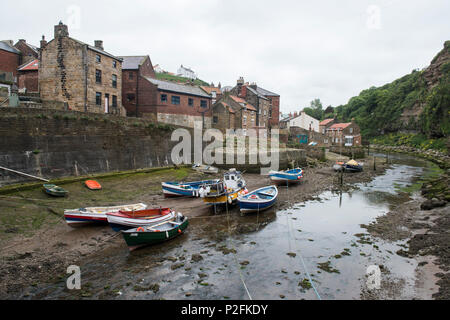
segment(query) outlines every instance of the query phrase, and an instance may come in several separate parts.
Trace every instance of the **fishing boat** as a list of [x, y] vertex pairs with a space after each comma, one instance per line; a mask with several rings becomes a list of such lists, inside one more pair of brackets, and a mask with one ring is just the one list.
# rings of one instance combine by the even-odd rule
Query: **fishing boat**
[[224, 179], [219, 181], [217, 184], [208, 185], [202, 192], [203, 199], [206, 204], [215, 206], [227, 204], [231, 205], [235, 204], [239, 195], [243, 195], [248, 193], [246, 187], [246, 183], [242, 176], [241, 172], [235, 170], [235, 169], [231, 169], [224, 174]]
[[333, 170], [336, 171], [342, 171], [344, 168], [344, 164], [346, 164], [342, 161], [337, 161], [333, 166]]
[[59, 197], [63, 197], [67, 195], [68, 193], [68, 191], [63, 188], [58, 186], [54, 184], [43, 184], [44, 191], [48, 194], [52, 196]]
[[200, 172], [210, 174], [217, 174], [219, 169], [216, 167], [208, 165], [196, 164], [195, 163], [192, 167], [192, 169], [193, 169]]
[[106, 214], [108, 222], [114, 231], [119, 231], [137, 227], [140, 226], [149, 226], [172, 219], [176, 216], [175, 212], [168, 208], [151, 208], [153, 209], [148, 209], [132, 211], [123, 211], [108, 213]]
[[268, 209], [273, 206], [276, 202], [278, 194], [278, 190], [276, 186], [266, 186], [253, 191], [245, 195], [242, 195], [238, 197], [237, 201], [240, 207], [240, 211], [243, 213], [254, 212], [259, 212]]
[[344, 166], [344, 170], [347, 172], [359, 172], [363, 171], [363, 165], [360, 163], [359, 163], [352, 159], [353, 160], [348, 161]]
[[68, 225], [72, 227], [83, 225], [90, 223], [108, 223], [106, 213], [118, 212], [121, 210], [142, 210], [147, 208], [147, 205], [143, 203], [138, 203], [136, 204], [132, 204], [115, 206], [97, 207], [90, 207], [75, 209], [68, 209], [64, 210], [64, 216]]
[[188, 225], [188, 218], [179, 213], [171, 220], [162, 222], [158, 224], [150, 226], [142, 226], [127, 230], [121, 232], [128, 246], [130, 251], [143, 246], [150, 245], [166, 241], [174, 238], [180, 235], [184, 232]]
[[86, 180], [85, 183], [86, 187], [91, 190], [100, 190], [102, 188], [100, 184], [97, 181], [93, 180]]
[[296, 169], [292, 169], [283, 171], [277, 171], [271, 170], [269, 173], [270, 179], [275, 182], [299, 182], [303, 177], [303, 170], [300, 168], [294, 168]]
[[163, 193], [165, 197], [172, 196], [198, 197], [202, 195], [199, 192], [202, 187], [206, 187], [207, 185], [216, 184], [221, 180], [217, 179], [215, 180], [207, 180], [191, 182], [162, 182]]

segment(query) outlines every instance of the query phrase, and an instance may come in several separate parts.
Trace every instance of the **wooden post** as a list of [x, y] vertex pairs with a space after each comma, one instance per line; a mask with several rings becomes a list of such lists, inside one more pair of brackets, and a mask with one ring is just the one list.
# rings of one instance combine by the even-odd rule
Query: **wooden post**
[[373, 158], [373, 170], [376, 171], [376, 160], [374, 155]]

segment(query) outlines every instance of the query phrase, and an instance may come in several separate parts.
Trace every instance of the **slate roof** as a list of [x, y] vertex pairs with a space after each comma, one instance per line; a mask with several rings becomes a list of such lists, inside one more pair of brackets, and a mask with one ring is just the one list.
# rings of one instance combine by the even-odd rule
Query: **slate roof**
[[12, 46], [11, 46], [7, 43], [3, 41], [0, 41], [0, 50], [2, 50], [10, 52], [17, 54], [20, 54], [20, 51], [15, 48]]
[[174, 92], [203, 97], [212, 99], [210, 95], [209, 95], [200, 88], [198, 86], [188, 85], [181, 84], [173, 82], [160, 80], [152, 78], [146, 77], [144, 78], [148, 80], [148, 81], [157, 86], [159, 91], [160, 90]]
[[122, 57], [119, 57], [123, 59], [122, 68], [124, 70], [137, 70], [142, 63], [144, 62], [147, 57], [148, 56], [120, 56]]
[[[96, 47], [85, 43], [79, 40], [69, 37], [68, 38], [82, 45], [87, 45], [89, 49], [102, 54], [110, 57], [116, 60], [121, 61], [123, 60], [119, 57], [113, 55], [107, 52]], [[55, 40], [56, 39], [52, 39], [51, 41]]]
[[258, 92], [258, 91], [254, 89], [249, 86], [247, 86], [247, 90], [251, 91], [253, 93], [259, 97], [264, 99], [267, 100], [269, 99], [267, 98], [262, 94]]
[[264, 89], [260, 87], [257, 87], [256, 91], [262, 95], [267, 96], [279, 96], [279, 95], [268, 90]]

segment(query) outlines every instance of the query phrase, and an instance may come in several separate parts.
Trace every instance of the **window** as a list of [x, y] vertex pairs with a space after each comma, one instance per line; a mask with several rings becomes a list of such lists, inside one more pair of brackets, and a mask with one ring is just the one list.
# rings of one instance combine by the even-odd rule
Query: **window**
[[99, 63], [101, 62], [101, 56], [100, 55], [96, 55], [96, 62]]
[[113, 73], [112, 78], [112, 86], [113, 88], [117, 88], [117, 75], [114, 75]]
[[133, 94], [127, 94], [127, 102], [131, 102], [135, 100], [135, 95]]
[[175, 105], [179, 105], [180, 103], [180, 97], [178, 96], [172, 96], [171, 99], [171, 103]]
[[243, 117], [243, 124], [245, 125], [247, 122], [247, 117], [245, 114]]
[[193, 106], [194, 105], [194, 101], [193, 98], [188, 98], [188, 104], [189, 106]]
[[113, 60], [113, 64], [112, 62], [113, 68], [115, 68], [117, 67], [117, 61]]
[[161, 94], [161, 102], [167, 102], [167, 95], [165, 94]]
[[350, 133], [353, 133], [353, 128], [351, 128], [353, 127], [349, 128]]
[[200, 105], [202, 108], [206, 108], [207, 106], [207, 101], [205, 100], [201, 100]]
[[101, 70], [96, 69], [96, 83], [101, 83], [102, 81], [102, 74]]
[[132, 80], [134, 77], [133, 72], [129, 72], [128, 75], [130, 80]]
[[117, 106], [117, 96], [113, 95], [112, 98], [112, 107], [116, 108]]
[[218, 117], [217, 116], [213, 116], [213, 123], [216, 124], [218, 123]]
[[101, 105], [101, 98], [102, 94], [100, 92], [96, 92], [96, 105]]

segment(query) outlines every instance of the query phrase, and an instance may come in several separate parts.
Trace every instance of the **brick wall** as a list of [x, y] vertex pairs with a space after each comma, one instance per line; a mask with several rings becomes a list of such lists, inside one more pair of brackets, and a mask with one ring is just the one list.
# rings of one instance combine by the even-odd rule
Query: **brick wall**
[[20, 57], [18, 54], [14, 53], [8, 51], [0, 50], [0, 73], [3, 72], [11, 72], [15, 77], [17, 74], [17, 69], [19, 65], [19, 61]]
[[26, 88], [28, 93], [29, 92], [37, 92], [39, 91], [38, 82], [38, 72], [37, 70], [35, 71], [19, 71], [18, 74], [18, 85], [19, 89]]
[[20, 39], [14, 46], [15, 47], [21, 52], [19, 64], [21, 65], [31, 61], [39, 58], [39, 54], [29, 47], [24, 39]]
[[272, 106], [271, 111], [272, 109], [271, 116], [269, 123], [270, 127], [274, 128], [278, 128], [279, 127], [279, 123], [280, 111], [279, 112], [280, 104], [280, 96], [268, 96], [269, 99], [271, 99], [271, 104]]

